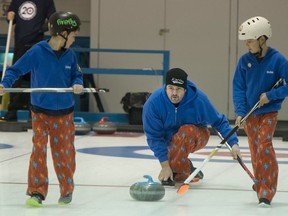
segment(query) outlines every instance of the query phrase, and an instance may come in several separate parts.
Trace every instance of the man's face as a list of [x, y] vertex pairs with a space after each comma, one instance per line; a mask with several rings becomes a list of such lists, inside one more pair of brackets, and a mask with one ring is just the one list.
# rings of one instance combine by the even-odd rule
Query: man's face
[[174, 104], [180, 103], [180, 102], [183, 98], [185, 94], [186, 90], [185, 88], [184, 90], [184, 88], [172, 85], [167, 85], [166, 88], [166, 93], [170, 101]]

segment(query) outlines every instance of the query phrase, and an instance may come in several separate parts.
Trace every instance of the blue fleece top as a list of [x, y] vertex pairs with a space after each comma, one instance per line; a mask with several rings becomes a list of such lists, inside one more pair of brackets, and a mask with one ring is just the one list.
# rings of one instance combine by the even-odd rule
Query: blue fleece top
[[[27, 73], [31, 72], [31, 88], [67, 88], [71, 87], [75, 84], [83, 85], [82, 74], [79, 69], [75, 53], [70, 49], [66, 49], [59, 59], [57, 57], [47, 41], [41, 41], [35, 45], [30, 49], [12, 66], [7, 68], [4, 78], [2, 82], [5, 88], [11, 87], [14, 82], [21, 76]], [[51, 110], [63, 110], [74, 106], [74, 94], [70, 92], [66, 93], [31, 92], [31, 104], [38, 107]]]
[[[182, 100], [177, 107], [170, 101], [166, 93], [166, 85], [154, 92], [149, 98], [144, 105], [142, 119], [143, 117], [143, 125], [144, 131], [147, 137], [147, 141], [148, 145], [160, 162], [167, 161], [168, 159], [168, 148], [173, 136], [179, 129], [182, 125], [191, 124], [202, 127], [206, 127], [210, 125], [216, 129], [225, 137], [232, 130], [227, 119], [223, 114], [219, 114], [215, 108], [204, 93], [197, 88], [195, 84], [190, 81], [187, 81], [187, 90]], [[234, 133], [228, 141], [231, 146], [238, 143], [237, 135]]]
[[277, 111], [281, 109], [281, 105], [285, 97], [288, 96], [288, 85], [283, 85], [275, 89], [271, 89], [274, 85], [280, 78], [284, 78], [287, 83], [288, 77], [288, 63], [284, 56], [274, 49], [269, 47], [266, 54], [260, 63], [257, 60], [254, 54], [249, 52], [245, 54], [239, 59], [234, 76], [233, 83], [233, 99], [236, 115], [244, 117], [259, 100], [261, 94], [266, 92], [266, 94], [270, 102], [259, 108], [253, 113], [257, 114], [262, 114]]

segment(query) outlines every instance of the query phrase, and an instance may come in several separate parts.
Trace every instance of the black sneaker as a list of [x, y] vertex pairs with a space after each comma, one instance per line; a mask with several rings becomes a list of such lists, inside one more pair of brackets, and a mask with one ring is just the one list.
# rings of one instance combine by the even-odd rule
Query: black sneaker
[[[203, 179], [204, 177], [204, 175], [202, 171], [200, 170], [194, 178], [197, 179]], [[189, 159], [190, 163], [191, 173], [195, 172], [194, 171], [194, 170], [198, 169], [194, 167], [192, 161], [190, 160]]]
[[260, 198], [259, 201], [258, 207], [265, 208], [270, 208], [271, 207], [271, 203], [268, 199], [264, 198]]
[[17, 111], [9, 111], [4, 115], [6, 116], [1, 117], [0, 120], [4, 122], [11, 121], [17, 121]]
[[175, 186], [175, 182], [170, 178], [169, 178], [165, 181], [161, 181], [161, 184], [164, 186]]

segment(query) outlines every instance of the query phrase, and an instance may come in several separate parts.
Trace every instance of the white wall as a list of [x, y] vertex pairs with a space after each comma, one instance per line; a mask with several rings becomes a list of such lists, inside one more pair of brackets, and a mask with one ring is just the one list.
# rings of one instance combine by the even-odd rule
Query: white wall
[[[197, 84], [208, 96], [220, 112], [224, 113], [231, 119], [235, 118], [232, 100], [231, 85], [235, 67], [239, 56], [246, 52], [244, 45], [237, 37], [238, 26], [245, 20], [253, 16], [260, 15], [269, 19], [272, 25], [273, 36], [267, 43], [287, 56], [288, 52], [286, 41], [288, 34], [286, 21], [288, 20], [288, 0], [156, 0], [54, 0], [57, 10], [67, 10], [78, 14], [82, 22], [80, 36], [91, 36], [91, 48], [140, 49], [170, 50], [171, 56], [170, 67], [182, 67], [188, 72], [189, 78]], [[124, 112], [120, 103], [121, 98], [128, 92], [147, 91], [153, 91], [162, 85], [162, 77], [155, 76], [101, 75], [95, 75], [95, 80], [99, 87], [110, 88], [110, 93], [100, 95], [106, 112]], [[90, 60], [91, 67], [110, 68], [162, 68], [162, 57], [154, 55], [119, 55], [103, 53], [97, 54], [93, 53]], [[280, 120], [288, 120], [287, 101], [280, 113]], [[2, 19], [0, 23], [0, 33], [5, 34], [7, 27], [6, 21]], [[93, 98], [91, 96], [90, 111], [97, 111], [97, 107]], [[160, 34], [160, 30], [166, 30], [166, 33]]]
[[[158, 35], [159, 28], [163, 27], [164, 18], [163, 9], [163, 1], [148, 0], [142, 1], [137, 0], [133, 1], [129, 0], [113, 1], [109, 0], [101, 1], [93, 0], [91, 3], [91, 30], [91, 47], [96, 48], [131, 49], [163, 49], [163, 37]], [[96, 78], [98, 86], [110, 89], [110, 93], [100, 95], [105, 111], [110, 112], [124, 112], [120, 103], [121, 99], [126, 92], [153, 91], [157, 88], [162, 85], [162, 76], [122, 75], [98, 75]], [[110, 68], [133, 68], [137, 69], [150, 68], [158, 69], [162, 67], [162, 57], [159, 55], [135, 54], [133, 55], [129, 54], [101, 53], [91, 57], [91, 67]], [[93, 110], [96, 105], [94, 104]]]
[[[208, 96], [220, 112], [224, 113], [231, 119], [235, 118], [231, 90], [231, 85], [235, 67], [239, 56], [246, 52], [244, 45], [237, 38], [238, 27], [244, 21], [252, 16], [261, 15], [269, 19], [272, 24], [273, 36], [267, 43], [282, 52], [284, 56], [288, 54], [288, 48], [285, 43], [288, 34], [286, 25], [288, 4], [287, 0], [196, 0], [92, 0], [91, 5], [91, 40], [91, 47], [98, 48], [141, 49], [150, 49], [171, 50], [171, 67], [181, 67], [187, 71], [190, 79], [196, 83]], [[154, 77], [149, 77], [104, 75], [97, 75], [98, 85], [112, 89], [109, 94], [101, 96], [106, 110], [110, 112], [124, 112], [119, 102], [125, 92], [146, 91], [150, 91], [161, 86], [161, 80]], [[161, 59], [150, 60], [147, 56], [137, 61], [132, 56], [128, 62], [124, 57], [104, 55], [100, 54], [91, 61], [91, 67], [127, 67], [131, 66], [138, 67], [161, 65]], [[280, 115], [280, 120], [288, 120], [288, 114], [285, 103]], [[160, 29], [165, 29], [168, 33], [159, 34]], [[96, 110], [95, 105], [91, 110]]]

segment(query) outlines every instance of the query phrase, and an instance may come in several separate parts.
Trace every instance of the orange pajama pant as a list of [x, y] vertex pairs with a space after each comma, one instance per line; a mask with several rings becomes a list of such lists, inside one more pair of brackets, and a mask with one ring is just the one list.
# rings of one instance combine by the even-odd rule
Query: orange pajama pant
[[34, 192], [40, 193], [44, 199], [47, 195], [49, 182], [48, 178], [47, 159], [47, 150], [48, 136], [50, 140], [50, 145], [54, 168], [59, 182], [61, 197], [63, 197], [69, 193], [73, 193], [74, 187], [74, 183], [73, 178], [76, 166], [75, 161], [76, 151], [75, 153], [74, 142], [75, 127], [73, 121], [73, 113], [62, 116], [48, 116], [44, 114], [32, 112], [33, 147], [30, 159], [28, 175], [28, 185], [27, 194], [30, 195]]
[[172, 170], [176, 175], [174, 176], [174, 180], [177, 182], [183, 181], [191, 174], [190, 163], [188, 158], [189, 154], [199, 150], [206, 146], [210, 137], [210, 133], [208, 129], [203, 127], [198, 127], [194, 125], [183, 125], [173, 137], [169, 149], [168, 157], [169, 159], [169, 163]]
[[251, 156], [252, 165], [256, 182], [253, 188], [256, 190], [258, 199], [265, 198], [271, 202], [277, 190], [278, 172], [278, 164], [272, 142], [272, 139], [276, 128], [278, 112], [269, 113], [260, 115], [253, 115], [249, 117], [244, 125], [244, 129], [247, 135]]

